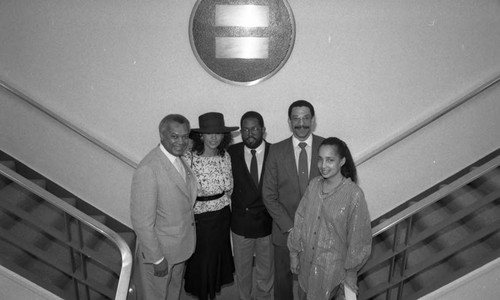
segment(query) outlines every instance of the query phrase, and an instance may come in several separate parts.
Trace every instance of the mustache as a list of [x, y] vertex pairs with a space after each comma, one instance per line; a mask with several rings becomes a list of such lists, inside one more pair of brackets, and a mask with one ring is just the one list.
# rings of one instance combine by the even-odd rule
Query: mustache
[[294, 129], [310, 129], [310, 126], [307, 126], [304, 125], [300, 126], [294, 126]]

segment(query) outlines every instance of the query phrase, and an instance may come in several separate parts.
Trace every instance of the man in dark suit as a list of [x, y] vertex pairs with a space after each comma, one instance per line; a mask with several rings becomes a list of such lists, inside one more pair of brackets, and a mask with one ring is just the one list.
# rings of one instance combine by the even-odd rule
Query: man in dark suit
[[[232, 215], [231, 226], [236, 277], [240, 300], [262, 299], [271, 299], [271, 292], [273, 285], [273, 248], [271, 242], [271, 228], [272, 220], [263, 203], [261, 194], [262, 188], [262, 176], [270, 145], [263, 138], [266, 130], [262, 116], [258, 112], [250, 111], [243, 115], [240, 122], [242, 142], [231, 146], [228, 151], [231, 157], [234, 186], [231, 198], [232, 204]], [[252, 263], [255, 254], [255, 289], [252, 296]]]
[[[312, 134], [315, 123], [315, 114], [313, 106], [305, 100], [298, 100], [291, 104], [288, 111], [288, 123], [293, 133], [292, 137], [272, 145], [266, 164], [263, 182], [263, 201], [273, 219], [272, 240], [274, 247], [275, 267], [274, 300], [293, 300], [293, 276], [290, 270], [290, 264], [289, 251], [287, 247], [287, 239], [289, 231], [293, 228], [293, 222], [296, 210], [309, 180], [319, 175], [317, 164], [318, 147], [324, 138]], [[306, 179], [300, 180], [301, 175]]]
[[181, 157], [186, 150], [189, 142], [190, 125], [188, 120], [180, 115], [168, 115], [160, 122], [159, 129], [161, 141], [160, 145], [156, 147], [141, 161], [133, 175], [130, 206], [132, 226], [137, 236], [136, 263], [136, 273], [140, 299], [155, 300], [169, 300], [180, 299], [185, 261], [191, 256], [195, 248], [195, 226], [193, 208], [197, 194], [197, 182], [195, 177], [188, 166]]

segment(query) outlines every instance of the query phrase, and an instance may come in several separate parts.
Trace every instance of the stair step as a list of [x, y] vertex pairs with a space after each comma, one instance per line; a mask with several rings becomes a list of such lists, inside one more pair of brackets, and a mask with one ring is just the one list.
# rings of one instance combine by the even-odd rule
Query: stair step
[[[85, 270], [87, 275], [86, 277], [86, 281], [88, 285], [90, 299], [113, 299], [115, 294], [118, 280], [118, 276], [113, 274], [113, 273], [102, 269], [100, 265], [95, 263], [92, 259], [86, 259], [86, 266]], [[84, 284], [78, 281], [77, 287], [75, 287], [75, 283], [71, 280], [64, 288], [65, 291], [74, 295], [77, 293], [76, 288], [78, 288], [78, 293], [82, 299], [86, 299], [86, 288]], [[80, 279], [84, 279], [84, 273], [81, 262], [75, 273]]]
[[[479, 230], [497, 221], [500, 217], [500, 198], [484, 206], [463, 219], [462, 223], [474, 232]], [[452, 193], [454, 200], [451, 204], [456, 212], [466, 208], [486, 196], [485, 195], [470, 187], [463, 187], [460, 193]], [[500, 243], [500, 233], [497, 234], [487, 242], [490, 246], [494, 247]]]
[[[15, 171], [15, 162], [11, 160], [0, 160], [0, 164], [1, 164]], [[0, 189], [1, 189], [11, 183], [11, 182], [12, 181], [5, 177], [0, 175]]]
[[[57, 268], [50, 264], [44, 262], [34, 257], [33, 258], [27, 269], [31, 272], [35, 274], [43, 274], [43, 276], [47, 282], [61, 289], [62, 289], [71, 281], [71, 277]], [[68, 265], [66, 268], [69, 269]]]
[[27, 262], [25, 263], [19, 263], [11, 259], [10, 253], [14, 252], [17, 257], [21, 256], [20, 252], [25, 252], [17, 248], [8, 250], [4, 245], [1, 245], [3, 241], [0, 239], [0, 252], [3, 255], [0, 255], [0, 264], [30, 281], [31, 281], [41, 286], [64, 299], [72, 299], [63, 290], [49, 282], [43, 274], [38, 274], [34, 273], [28, 269], [32, 260], [30, 256], [26, 253], [23, 254]]
[[[101, 234], [97, 232], [88, 226], [72, 218], [70, 222], [70, 226], [71, 238], [72, 241], [78, 244], [80, 243], [80, 227], [83, 240], [83, 244], [87, 247], [92, 248], [97, 244], [101, 236]], [[104, 224], [106, 220], [106, 217], [102, 215], [94, 215], [89, 217], [91, 217], [100, 222]]]
[[367, 291], [372, 288], [376, 287], [377, 285], [385, 283], [389, 279], [390, 265], [390, 260], [386, 260], [383, 264], [379, 264], [379, 265], [358, 277], [360, 291]]
[[443, 220], [450, 216], [451, 212], [446, 202], [439, 201], [427, 207], [422, 210], [413, 216], [413, 229], [417, 231], [417, 233], [430, 227], [434, 226], [439, 223]]
[[[121, 255], [119, 250], [115, 244], [111, 240], [107, 239], [101, 239], [92, 249], [96, 251], [99, 258], [115, 266], [114, 270], [118, 272], [121, 268]], [[124, 232], [119, 234], [125, 241], [129, 247], [129, 249], [135, 239], [135, 236], [133, 232]]]
[[500, 168], [496, 168], [470, 183], [469, 185], [478, 191], [486, 195], [492, 192], [500, 189]]
[[[74, 283], [70, 282], [65, 288], [66, 293], [68, 293], [72, 295], [71, 299], [87, 299], [87, 295], [86, 288], [82, 283], [78, 283], [78, 298], [77, 298], [75, 288], [76, 290]], [[106, 296], [89, 287], [88, 289], [88, 293], [89, 295], [88, 299], [93, 300], [105, 300], [114, 299], [114, 295], [110, 297]]]
[[450, 259], [461, 262], [461, 267], [469, 266], [469, 264], [473, 262], [479, 257], [486, 256], [494, 250], [487, 244], [481, 241], [478, 241], [454, 255]]
[[[448, 263], [447, 261], [443, 261], [422, 271], [409, 279], [405, 283], [405, 291], [402, 299], [409, 299], [408, 295], [410, 295], [421, 289], [425, 288], [429, 283], [440, 279], [447, 276], [452, 272], [456, 271], [456, 267], [453, 267], [453, 263]], [[409, 283], [411, 287], [406, 287]]]
[[[61, 210], [55, 206], [48, 202], [44, 201], [39, 204], [38, 206], [33, 208], [29, 213], [43, 221], [47, 226], [51, 226], [61, 231], [63, 231], [65, 227], [65, 213]], [[62, 200], [72, 205], [76, 205], [76, 199], [72, 198], [62, 198]]]
[[[15, 183], [11, 183], [0, 190], [0, 201], [6, 201], [23, 209], [28, 211], [34, 207], [38, 206], [42, 200], [37, 196], [19, 185]], [[43, 188], [45, 187], [46, 181], [44, 180], [32, 180], [32, 182]]]
[[15, 246], [10, 243], [2, 238], [0, 238], [0, 261], [3, 266], [7, 262], [13, 263], [13, 264], [21, 266], [25, 266], [29, 262], [30, 258], [26, 252]]
[[11, 160], [0, 160], [0, 164], [1, 164], [9, 168], [10, 169], [15, 171], [15, 161]]

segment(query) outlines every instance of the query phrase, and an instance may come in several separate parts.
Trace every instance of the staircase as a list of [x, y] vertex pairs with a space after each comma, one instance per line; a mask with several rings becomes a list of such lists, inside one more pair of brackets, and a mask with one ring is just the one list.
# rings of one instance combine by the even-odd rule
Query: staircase
[[451, 282], [500, 256], [500, 149], [397, 208], [380, 219], [375, 221], [372, 256], [359, 274], [359, 299], [417, 299]]
[[[0, 254], [0, 264], [41, 286], [64, 299], [114, 299], [122, 266], [122, 254], [115, 244], [101, 232], [92, 226], [85, 224], [21, 185], [8, 178], [0, 173]], [[121, 236], [131, 250], [135, 248], [135, 236], [132, 230], [84, 202], [5, 153], [0, 152], [0, 164], [28, 179], [33, 183], [61, 199], [65, 204], [70, 205], [110, 228]]]

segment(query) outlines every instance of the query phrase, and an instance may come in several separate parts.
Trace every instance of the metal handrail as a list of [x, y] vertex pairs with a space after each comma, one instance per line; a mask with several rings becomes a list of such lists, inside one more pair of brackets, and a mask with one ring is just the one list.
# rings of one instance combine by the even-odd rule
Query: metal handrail
[[137, 168], [138, 163], [133, 160], [125, 155], [121, 153], [112, 147], [101, 141], [94, 136], [77, 126], [68, 120], [62, 117], [48, 108], [35, 101], [17, 89], [10, 86], [4, 82], [5, 81], [0, 80], [0, 86], [4, 88], [7, 91], [23, 100], [27, 103], [41, 111], [64, 126], [68, 128], [92, 143], [96, 145], [105, 151], [133, 168]]
[[[369, 160], [423, 128], [459, 106], [470, 100], [487, 89], [500, 81], [500, 75], [498, 74], [490, 80], [482, 84], [471, 92], [440, 109], [394, 137], [376, 147], [367, 154], [356, 160], [356, 165], [358, 166]], [[33, 100], [18, 90], [9, 86], [4, 82], [0, 80], [0, 86], [21, 99], [45, 113], [63, 125], [67, 127], [86, 139], [100, 147], [107, 152], [134, 168], [137, 168], [137, 163], [123, 154], [114, 149], [42, 105]], [[375, 236], [386, 230], [403, 219], [419, 211], [440, 199], [439, 195], [443, 195], [452, 188], [451, 186], [442, 189], [421, 201], [417, 205], [413, 205], [373, 228], [373, 235]], [[124, 241], [115, 233], [103, 225], [99, 223], [72, 207], [67, 207], [68, 210], [73, 210], [77, 213], [76, 217], [114, 241], [118, 237], [124, 244]], [[64, 207], [69, 206], [61, 200], [47, 192], [41, 189], [42, 196], [45, 200], [44, 194], [51, 199], [54, 205]], [[128, 288], [129, 275], [127, 276], [125, 290], [125, 295]], [[123, 288], [124, 284], [119, 282], [118, 289]], [[101, 231], [103, 227], [110, 231]], [[38, 189], [34, 185], [32, 189]], [[131, 265], [131, 257], [128, 258]], [[125, 259], [122, 252], [122, 259]], [[0, 170], [5, 169], [0, 166]], [[123, 276], [120, 275], [120, 281]], [[123, 265], [122, 272], [124, 271]]]
[[460, 188], [477, 179], [488, 172], [500, 166], [500, 156], [497, 157], [478, 167], [449, 184], [443, 187], [421, 200], [405, 209], [388, 219], [373, 227], [372, 231], [373, 237], [378, 235], [387, 230], [408, 217], [417, 213]]
[[40, 197], [46, 201], [59, 208], [66, 213], [85, 224], [111, 241], [116, 245], [120, 252], [122, 261], [116, 293], [115, 300], [123, 300], [127, 298], [129, 287], [132, 268], [132, 254], [130, 249], [122, 237], [105, 225], [95, 220], [79, 210], [32, 182], [23, 177], [0, 163], [0, 174], [8, 178], [13, 182], [19, 185]]

